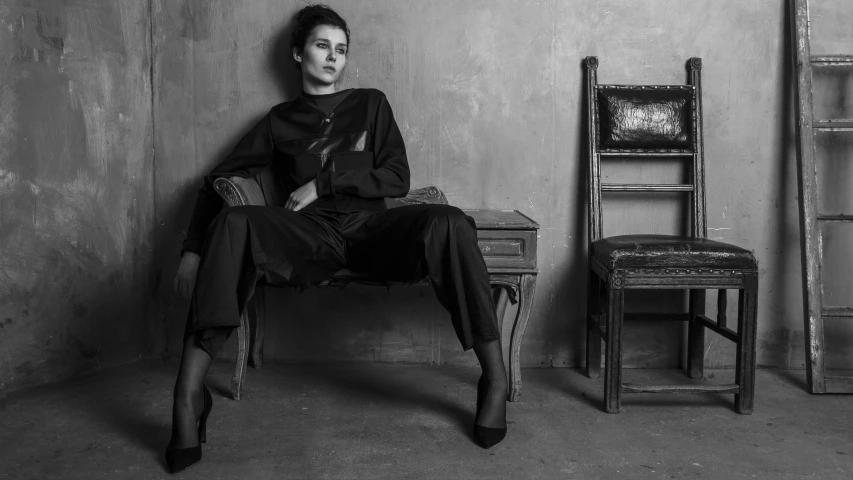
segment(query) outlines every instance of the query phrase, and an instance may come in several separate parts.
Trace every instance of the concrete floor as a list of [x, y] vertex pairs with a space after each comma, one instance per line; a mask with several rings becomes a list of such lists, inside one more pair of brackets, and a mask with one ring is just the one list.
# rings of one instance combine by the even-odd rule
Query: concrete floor
[[[508, 405], [509, 434], [504, 443], [485, 451], [470, 441], [477, 374], [474, 369], [368, 364], [332, 365], [267, 365], [259, 370], [249, 370], [244, 400], [237, 402], [228, 398], [230, 364], [216, 363], [208, 380], [215, 399], [202, 462], [175, 477], [215, 479], [615, 479], [853, 478], [853, 397], [838, 395], [813, 396], [804, 392], [802, 372], [759, 370], [755, 414], [741, 417], [731, 409], [731, 395], [630, 395], [623, 402], [623, 413], [614, 416], [601, 411], [601, 380], [590, 380], [574, 369], [525, 369], [522, 400]], [[144, 479], [167, 478], [162, 452], [169, 438], [171, 386], [178, 364], [140, 363], [104, 372], [91, 378], [10, 394], [5, 400], [0, 437], [0, 479]], [[668, 381], [684, 379], [676, 371], [627, 370], [628, 381]], [[710, 371], [706, 381], [727, 382], [732, 371]]]

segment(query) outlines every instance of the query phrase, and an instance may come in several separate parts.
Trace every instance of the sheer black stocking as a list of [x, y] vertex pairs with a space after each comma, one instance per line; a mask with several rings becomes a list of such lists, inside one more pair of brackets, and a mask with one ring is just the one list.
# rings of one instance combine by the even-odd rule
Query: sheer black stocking
[[506, 411], [507, 381], [500, 340], [490, 340], [488, 341], [475, 341], [473, 348], [483, 371], [483, 391], [482, 398], [478, 398], [480, 402], [478, 414], [474, 421], [476, 425], [492, 428], [506, 428]]
[[204, 408], [203, 383], [212, 362], [211, 356], [198, 345], [197, 334], [191, 334], [185, 340], [180, 369], [175, 385], [172, 421], [172, 437], [170, 443], [171, 447], [177, 449], [193, 447], [199, 444], [198, 431], [198, 423]]

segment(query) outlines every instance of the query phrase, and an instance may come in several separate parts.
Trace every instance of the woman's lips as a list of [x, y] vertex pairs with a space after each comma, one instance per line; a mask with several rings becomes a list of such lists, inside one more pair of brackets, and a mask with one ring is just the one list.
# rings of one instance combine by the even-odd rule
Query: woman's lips
[[322, 68], [325, 69], [323, 70], [334, 72], [336, 71], [334, 67], [326, 66]]

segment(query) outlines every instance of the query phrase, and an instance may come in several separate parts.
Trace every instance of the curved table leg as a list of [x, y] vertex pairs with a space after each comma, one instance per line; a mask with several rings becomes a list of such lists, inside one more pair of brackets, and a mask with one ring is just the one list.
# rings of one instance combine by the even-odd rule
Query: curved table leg
[[[510, 335], [505, 334], [506, 326], [505, 320], [507, 307], [509, 300], [509, 295], [508, 291], [509, 287], [501, 285], [492, 285], [493, 296], [496, 309], [496, 316], [498, 323], [501, 337], [500, 338], [502, 353], [502, 357], [506, 362], [509, 358], [510, 346]], [[507, 398], [509, 398], [511, 390], [508, 384], [507, 394]], [[509, 330], [511, 333], [511, 325]]]
[[536, 274], [521, 274], [519, 289], [519, 304], [517, 313], [513, 325], [510, 343], [510, 367], [509, 384], [510, 390], [509, 401], [517, 401], [521, 394], [522, 386], [520, 367], [520, 355], [523, 338], [532, 306], [535, 290]]

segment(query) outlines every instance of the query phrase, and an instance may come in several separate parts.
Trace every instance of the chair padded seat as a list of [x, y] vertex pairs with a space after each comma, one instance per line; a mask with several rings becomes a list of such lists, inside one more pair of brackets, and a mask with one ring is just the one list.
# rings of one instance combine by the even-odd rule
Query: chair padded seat
[[663, 235], [624, 235], [604, 238], [594, 242], [591, 247], [592, 255], [611, 269], [650, 268], [705, 268], [728, 269], [757, 269], [757, 262], [753, 254], [748, 250], [729, 244], [706, 239]]

